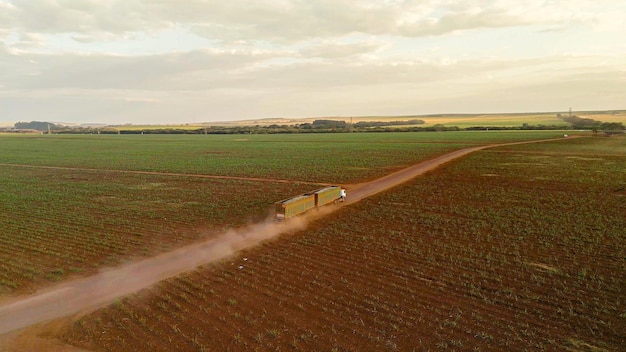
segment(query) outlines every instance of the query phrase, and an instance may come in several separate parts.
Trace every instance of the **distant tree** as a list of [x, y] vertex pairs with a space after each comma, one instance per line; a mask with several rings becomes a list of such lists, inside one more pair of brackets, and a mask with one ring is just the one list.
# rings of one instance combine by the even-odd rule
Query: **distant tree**
[[14, 127], [17, 129], [32, 129], [40, 131], [47, 131], [48, 129], [53, 130], [60, 130], [64, 128], [64, 126], [55, 124], [53, 123], [36, 121], [33, 121], [29, 122], [19, 122], [15, 123]]
[[347, 125], [345, 121], [327, 120], [314, 120], [312, 124], [313, 128], [346, 128]]
[[601, 124], [601, 129], [607, 131], [622, 131], [626, 129], [623, 123], [619, 122], [610, 122], [612, 123], [607, 122]]
[[424, 124], [425, 121], [417, 119], [411, 119], [413, 120], [397, 121], [362, 121], [358, 122], [353, 125], [356, 128], [381, 127], [384, 126], [394, 126], [411, 125]]
[[601, 122], [590, 118], [582, 118], [574, 115], [574, 116], [561, 117], [564, 121], [572, 124], [573, 128], [587, 129], [601, 124]]

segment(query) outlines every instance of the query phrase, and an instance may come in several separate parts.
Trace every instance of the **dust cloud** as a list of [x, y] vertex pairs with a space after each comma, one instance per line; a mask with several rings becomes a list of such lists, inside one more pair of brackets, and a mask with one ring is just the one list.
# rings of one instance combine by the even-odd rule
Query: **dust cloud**
[[18, 301], [0, 306], [0, 335], [38, 323], [107, 305], [116, 299], [150, 286], [158, 282], [203, 265], [226, 258], [236, 252], [253, 246], [282, 234], [303, 230], [311, 218], [319, 214], [293, 218], [281, 222], [275, 222], [271, 219], [236, 230], [229, 230], [206, 241], [186, 246], [145, 260], [115, 268], [105, 270], [93, 276], [67, 282], [26, 297], [21, 297]]

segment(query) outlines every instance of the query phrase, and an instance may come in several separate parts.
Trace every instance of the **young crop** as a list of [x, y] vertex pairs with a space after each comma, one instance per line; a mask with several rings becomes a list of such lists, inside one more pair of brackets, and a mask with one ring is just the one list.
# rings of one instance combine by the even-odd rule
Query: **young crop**
[[[615, 274], [622, 272], [624, 213], [623, 195], [617, 190], [625, 181], [623, 156], [609, 149], [616, 147], [609, 139], [588, 138], [525, 148], [521, 146], [482, 150], [399, 187], [350, 205], [310, 224], [306, 230], [272, 241], [220, 262], [166, 281], [154, 289], [129, 298], [122, 306], [111, 306], [83, 317], [65, 333], [64, 340], [81, 345], [80, 337], [94, 326], [96, 332], [113, 320], [145, 321], [145, 326], [134, 322], [135, 339], [128, 330], [109, 330], [104, 334], [88, 335], [93, 350], [143, 349], [148, 340], [157, 351], [183, 346], [194, 351], [202, 346], [218, 350], [289, 350], [400, 350], [444, 348], [458, 350], [561, 350], [586, 345], [615, 351], [626, 342], [619, 328], [623, 318], [623, 277]], [[251, 258], [244, 271], [237, 269], [243, 258]], [[125, 340], [127, 345], [108, 347], [107, 342]], [[291, 143], [297, 136], [287, 136]], [[607, 153], [599, 152], [604, 144]]]

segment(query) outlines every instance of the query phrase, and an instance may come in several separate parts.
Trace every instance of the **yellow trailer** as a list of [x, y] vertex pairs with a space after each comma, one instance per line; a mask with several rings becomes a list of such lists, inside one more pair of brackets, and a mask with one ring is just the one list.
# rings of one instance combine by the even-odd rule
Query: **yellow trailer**
[[313, 194], [315, 194], [315, 203], [317, 207], [322, 206], [327, 204], [332, 203], [340, 199], [341, 195], [341, 187], [335, 186], [330, 186], [314, 191]]
[[280, 220], [286, 219], [294, 216], [304, 212], [313, 208], [316, 206], [315, 200], [316, 200], [315, 194], [305, 194], [287, 199], [275, 203], [275, 219]]
[[274, 216], [276, 220], [283, 220], [305, 212], [313, 208], [336, 202], [341, 198], [342, 192], [342, 188], [338, 186], [329, 186], [305, 194], [283, 200], [275, 203], [275, 214]]

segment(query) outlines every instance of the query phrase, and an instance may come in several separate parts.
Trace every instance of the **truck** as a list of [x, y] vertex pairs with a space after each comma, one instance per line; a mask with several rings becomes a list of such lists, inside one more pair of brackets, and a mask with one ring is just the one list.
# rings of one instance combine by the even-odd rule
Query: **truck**
[[279, 221], [284, 220], [305, 212], [309, 210], [329, 204], [338, 202], [341, 198], [342, 192], [342, 188], [338, 186], [328, 186], [297, 196], [288, 198], [275, 203], [275, 211], [274, 218]]

